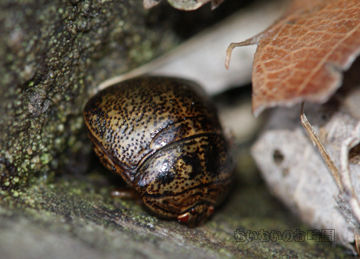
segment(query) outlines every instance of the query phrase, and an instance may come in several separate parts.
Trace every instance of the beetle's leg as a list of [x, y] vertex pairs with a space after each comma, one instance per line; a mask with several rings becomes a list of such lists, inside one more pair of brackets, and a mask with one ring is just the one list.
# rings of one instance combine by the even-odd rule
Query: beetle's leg
[[137, 200], [141, 200], [141, 198], [139, 194], [133, 189], [129, 187], [120, 187], [122, 188], [117, 188], [111, 192], [111, 196], [114, 198], [128, 199]]

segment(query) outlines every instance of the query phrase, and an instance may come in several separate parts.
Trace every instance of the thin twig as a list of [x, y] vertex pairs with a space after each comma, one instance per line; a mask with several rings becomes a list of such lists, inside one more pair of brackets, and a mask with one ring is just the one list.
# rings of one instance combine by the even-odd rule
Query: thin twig
[[323, 159], [327, 165], [338, 187], [341, 193], [342, 192], [344, 191], [343, 186], [339, 172], [339, 171], [332, 160], [324, 147], [321, 142], [319, 138], [315, 132], [312, 126], [308, 120], [304, 112], [304, 101], [301, 105], [301, 111], [300, 116], [301, 122], [303, 126], [313, 143], [318, 149]]

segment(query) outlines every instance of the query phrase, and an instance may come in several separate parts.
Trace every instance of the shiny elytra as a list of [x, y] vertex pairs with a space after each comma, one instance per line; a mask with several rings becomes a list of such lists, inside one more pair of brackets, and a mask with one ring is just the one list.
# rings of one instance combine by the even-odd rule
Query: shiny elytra
[[214, 106], [201, 88], [195, 83], [177, 78], [159, 77], [141, 77], [128, 80], [112, 86], [98, 93], [88, 101], [84, 110], [84, 120], [89, 132], [89, 136], [94, 145], [94, 149], [103, 165], [121, 176], [125, 182], [139, 194], [145, 206], [158, 216], [168, 218], [175, 218], [180, 222], [190, 226], [194, 226], [204, 221], [214, 212], [214, 208], [221, 202], [228, 191], [232, 176], [233, 162], [228, 141], [224, 135]]

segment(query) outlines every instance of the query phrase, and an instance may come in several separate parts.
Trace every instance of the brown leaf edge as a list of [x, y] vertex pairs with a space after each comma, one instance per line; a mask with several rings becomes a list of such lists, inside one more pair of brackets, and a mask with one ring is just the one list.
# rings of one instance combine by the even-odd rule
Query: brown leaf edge
[[[332, 64], [331, 61], [326, 64], [329, 68], [329, 76], [333, 76], [335, 79], [332, 86], [327, 88], [331, 89], [324, 95], [312, 97], [313, 96], [302, 96], [295, 98], [289, 100], [281, 101], [276, 100], [272, 102], [266, 102], [263, 104], [258, 100], [257, 104], [253, 93], [253, 112], [255, 116], [258, 116], [264, 109], [275, 106], [291, 106], [304, 101], [308, 101], [322, 103], [328, 100], [335, 91], [341, 86], [342, 82], [342, 72], [348, 69], [354, 61], [359, 56], [360, 52], [360, 46], [356, 49], [346, 58], [346, 62], [340, 65]], [[229, 69], [230, 62], [232, 53], [235, 48], [243, 46], [247, 46], [256, 44], [259, 45], [262, 39], [266, 39], [274, 31], [283, 23], [287, 21], [287, 16], [299, 7], [299, 1], [295, 0], [288, 10], [281, 18], [276, 21], [264, 31], [250, 38], [240, 42], [232, 43], [227, 47], [226, 54], [225, 65], [226, 69]], [[324, 0], [314, 0], [314, 5], [322, 2]], [[308, 4], [306, 6], [307, 10], [311, 5], [308, 0]], [[255, 57], [259, 50], [259, 49], [256, 50]], [[253, 77], [254, 75], [254, 68], [253, 70]], [[255, 59], [254, 61], [254, 67], [255, 65]], [[322, 4], [326, 3], [324, 1]]]

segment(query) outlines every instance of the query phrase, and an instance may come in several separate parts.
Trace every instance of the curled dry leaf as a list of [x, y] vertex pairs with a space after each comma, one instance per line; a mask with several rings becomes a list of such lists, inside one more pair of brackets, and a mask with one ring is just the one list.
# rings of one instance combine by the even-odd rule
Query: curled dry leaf
[[355, 247], [359, 247], [360, 211], [360, 165], [359, 161], [360, 153], [360, 78], [358, 72], [360, 68], [360, 59], [357, 60], [349, 71], [345, 73], [343, 86], [326, 104], [307, 104], [304, 109], [310, 122], [312, 130], [317, 136], [333, 163], [332, 168], [326, 166], [319, 151], [319, 147], [315, 147], [312, 142], [314, 138], [308, 138], [299, 122], [299, 107], [284, 109], [279, 108], [274, 111], [264, 131], [252, 148], [252, 153], [270, 189], [277, 196], [307, 223], [320, 230], [333, 230], [336, 237], [335, 241], [352, 249], [355, 241]]
[[[350, 248], [355, 239], [355, 234], [359, 226], [358, 219], [359, 213], [353, 203], [359, 201], [360, 182], [358, 177], [360, 170], [360, 164], [347, 163], [350, 168], [346, 173], [350, 173], [350, 184], [357, 194], [354, 198], [351, 192], [349, 197], [345, 197], [320, 156], [318, 151], [311, 143], [298, 122], [299, 107], [293, 107], [297, 109], [276, 110], [268, 124], [267, 129], [260, 137], [252, 149], [252, 153], [271, 191], [278, 197], [304, 221], [313, 227], [321, 230], [325, 229], [334, 230], [337, 242]], [[346, 140], [351, 139], [356, 140], [356, 134], [359, 134], [360, 125], [358, 120], [351, 115], [345, 105], [348, 100], [341, 104], [340, 111], [331, 111], [335, 114], [328, 118], [330, 106], [307, 106], [306, 112], [312, 124], [320, 134], [320, 138], [338, 168], [343, 167], [340, 160], [342, 147], [348, 148]], [[358, 103], [360, 102], [360, 92], [357, 91], [352, 98]]]
[[253, 111], [256, 116], [265, 108], [277, 105], [292, 105], [301, 101], [324, 102], [330, 97], [341, 84], [341, 70], [347, 70], [360, 51], [360, 0], [294, 0], [292, 5], [284, 16], [262, 33], [250, 39], [243, 42], [231, 44], [228, 49], [227, 67], [233, 47], [254, 44], [258, 45], [254, 59], [252, 80], [253, 84]]
[[[224, 1], [225, 0], [168, 0], [169, 3], [174, 7], [181, 10], [189, 11], [194, 10], [199, 8], [205, 4], [210, 2], [211, 4], [212, 9], [214, 9]], [[144, 0], [143, 2], [144, 8], [150, 8], [160, 3], [161, 0]]]

